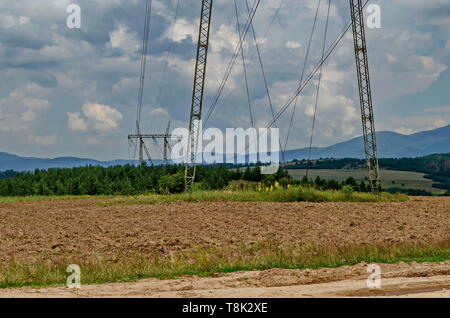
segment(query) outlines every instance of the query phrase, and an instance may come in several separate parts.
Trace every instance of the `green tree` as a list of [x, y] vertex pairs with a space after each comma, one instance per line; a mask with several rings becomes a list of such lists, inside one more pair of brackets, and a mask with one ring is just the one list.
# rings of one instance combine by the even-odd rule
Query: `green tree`
[[169, 194], [180, 193], [184, 190], [185, 184], [184, 179], [184, 175], [180, 173], [176, 173], [178, 174], [170, 175], [165, 175], [160, 178], [158, 182], [158, 188], [160, 193], [165, 194]]

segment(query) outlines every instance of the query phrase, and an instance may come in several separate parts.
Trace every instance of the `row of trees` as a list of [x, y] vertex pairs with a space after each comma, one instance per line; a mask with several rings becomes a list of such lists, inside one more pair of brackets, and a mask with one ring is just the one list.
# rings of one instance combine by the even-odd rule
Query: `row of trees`
[[[448, 190], [450, 191], [450, 154], [435, 154], [437, 155], [432, 155], [414, 158], [383, 158], [379, 159], [379, 164], [381, 168], [395, 170], [420, 172], [426, 174], [425, 178], [435, 181], [432, 187]], [[365, 168], [365, 160], [361, 159], [344, 158], [342, 159], [320, 159], [309, 162], [306, 160], [295, 160], [286, 168], [291, 169], [304, 169], [308, 168], [313, 169], [348, 169]], [[412, 190], [407, 193], [413, 193]], [[427, 193], [426, 191], [421, 194]]]
[[[36, 170], [32, 172], [13, 172], [5, 174], [4, 178], [0, 178], [0, 196], [56, 195], [127, 195], [147, 193], [158, 193], [165, 194], [182, 192], [185, 186], [184, 181], [184, 166], [176, 165], [167, 167], [155, 166], [148, 166], [144, 164], [139, 166], [128, 165], [111, 167], [91, 166], [71, 168], [56, 168], [45, 170]], [[213, 166], [198, 166], [196, 174], [196, 188], [203, 190], [216, 190], [225, 188], [232, 180], [242, 180], [269, 183], [288, 177], [287, 172], [281, 170], [276, 174], [268, 176], [263, 176], [259, 167], [243, 167], [236, 169], [228, 169], [223, 164]]]
[[333, 179], [329, 179], [321, 178], [318, 175], [314, 181], [310, 180], [305, 176], [299, 183], [300, 185], [305, 186], [313, 187], [320, 190], [344, 190], [342, 189], [360, 192], [371, 192], [370, 186], [363, 181], [362, 180], [359, 184], [353, 177], [349, 177], [345, 180], [341, 182]]
[[363, 168], [365, 165], [365, 161], [361, 159], [347, 158], [340, 159], [324, 158], [326, 159], [320, 158], [322, 159], [313, 160], [309, 161], [305, 159], [301, 160], [295, 160], [286, 168], [291, 169], [308, 169], [306, 168], [313, 169], [350, 169]]
[[[109, 167], [91, 166], [71, 168], [57, 168], [45, 170], [37, 170], [33, 172], [9, 173], [0, 181], [0, 196], [58, 195], [130, 195], [148, 193], [156, 193], [165, 194], [182, 192], [185, 186], [184, 181], [184, 166], [171, 166], [167, 167], [155, 166], [148, 166], [144, 164], [139, 166], [128, 165]], [[196, 188], [203, 190], [216, 190], [225, 188], [233, 180], [243, 180], [262, 184], [269, 187], [277, 183], [284, 187], [291, 185], [300, 185], [322, 189], [328, 189], [339, 190], [347, 186], [356, 191], [365, 191], [369, 190], [364, 182], [358, 183], [351, 177], [344, 182], [322, 179], [318, 177], [313, 181], [306, 179], [295, 181], [289, 176], [286, 170], [279, 169], [277, 173], [269, 175], [262, 175], [259, 167], [243, 167], [230, 169], [222, 165], [199, 166], [196, 175]]]
[[[413, 171], [427, 173], [425, 174], [437, 175], [450, 178], [450, 154], [439, 154], [435, 155], [412, 158], [379, 158], [379, 167], [394, 170]], [[294, 160], [288, 167], [288, 169], [305, 169], [309, 167], [311, 169], [342, 169], [365, 168], [365, 159], [359, 159], [351, 158], [333, 159], [325, 158], [323, 159], [311, 160], [309, 164], [307, 160]]]
[[[177, 166], [163, 167], [140, 165], [141, 166], [126, 165], [110, 167], [91, 166], [71, 168], [57, 168], [45, 170], [36, 170], [32, 172], [21, 172], [7, 179], [0, 180], [0, 196], [54, 195], [79, 195], [120, 194], [124, 195], [146, 193], [170, 193], [181, 192], [184, 188], [184, 166]], [[231, 180], [241, 178], [241, 172], [228, 170], [221, 166], [205, 167], [199, 166], [197, 174], [197, 179], [203, 189], [219, 189], [225, 187]]]

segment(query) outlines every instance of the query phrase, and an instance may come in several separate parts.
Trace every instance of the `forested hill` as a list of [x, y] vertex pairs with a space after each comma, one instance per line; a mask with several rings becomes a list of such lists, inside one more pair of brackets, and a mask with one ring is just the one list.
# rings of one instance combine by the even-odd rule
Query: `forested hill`
[[[0, 172], [9, 170], [20, 171], [32, 171], [36, 169], [64, 168], [68, 168], [86, 166], [90, 165], [107, 167], [119, 165], [134, 164], [134, 161], [126, 160], [122, 160], [100, 161], [86, 158], [68, 157], [60, 157], [51, 159], [47, 158], [23, 157], [3, 152], [0, 152]], [[158, 159], [155, 164], [159, 164], [162, 162]]]
[[[427, 173], [447, 173], [450, 169], [450, 153], [445, 154], [437, 154], [420, 157], [410, 158], [382, 158], [378, 160], [381, 168], [391, 169], [395, 170], [412, 171]], [[360, 168], [364, 167], [365, 161], [364, 159], [347, 158], [339, 159], [323, 158], [325, 159], [312, 160], [310, 164], [310, 169], [345, 169]], [[307, 160], [294, 160], [288, 164], [288, 169], [305, 169], [307, 166]]]

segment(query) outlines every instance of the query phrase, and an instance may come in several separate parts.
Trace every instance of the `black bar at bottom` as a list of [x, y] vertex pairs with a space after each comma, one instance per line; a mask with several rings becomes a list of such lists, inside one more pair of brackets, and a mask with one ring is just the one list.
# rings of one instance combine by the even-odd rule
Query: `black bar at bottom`
[[161, 314], [168, 315], [175, 317], [193, 316], [200, 317], [257, 316], [299, 317], [330, 313], [334, 316], [341, 313], [347, 316], [359, 316], [363, 313], [373, 313], [377, 312], [382, 316], [396, 307], [401, 310], [403, 316], [409, 313], [418, 313], [421, 309], [432, 308], [436, 312], [448, 312], [448, 307], [450, 303], [448, 299], [411, 299], [401, 298], [389, 299], [385, 298], [337, 299], [213, 299], [206, 298], [202, 299], [131, 299], [127, 298], [115, 299], [91, 299], [81, 298], [77, 299], [0, 299], [0, 306], [4, 313], [11, 311], [17, 315], [27, 313], [36, 316], [41, 313], [47, 317], [54, 315], [60, 317], [63, 312], [69, 315], [79, 315], [88, 313], [101, 312], [103, 317], [108, 314], [115, 316], [134, 317], [134, 312], [141, 317], [161, 317]]

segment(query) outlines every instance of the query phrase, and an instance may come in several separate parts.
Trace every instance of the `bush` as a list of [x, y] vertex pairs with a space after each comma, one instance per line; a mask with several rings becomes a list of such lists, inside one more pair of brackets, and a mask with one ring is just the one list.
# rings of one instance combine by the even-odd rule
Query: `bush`
[[185, 186], [184, 177], [185, 176], [180, 173], [176, 173], [178, 174], [170, 175], [165, 175], [160, 178], [158, 182], [159, 193], [164, 194], [171, 194], [180, 193], [184, 191]]
[[346, 185], [342, 187], [341, 191], [344, 193], [352, 193], [354, 192], [354, 188], [350, 185]]

